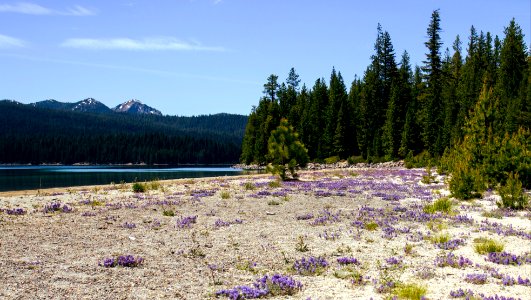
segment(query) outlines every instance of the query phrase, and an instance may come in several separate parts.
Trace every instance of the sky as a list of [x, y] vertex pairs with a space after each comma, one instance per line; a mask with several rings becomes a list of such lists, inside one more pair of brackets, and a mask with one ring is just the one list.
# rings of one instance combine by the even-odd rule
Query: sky
[[371, 61], [378, 23], [390, 34], [398, 62], [404, 50], [408, 50], [412, 65], [422, 65], [426, 51], [427, 29], [433, 10], [439, 9], [441, 20], [443, 48], [450, 47], [458, 34], [465, 50], [471, 26], [502, 38], [504, 29], [513, 17], [522, 29], [528, 48], [531, 44], [531, 5], [529, 0], [391, 0], [369, 1], [347, 0], [87, 0], [10, 1], [0, 0], [0, 99], [9, 99], [27, 103], [50, 99], [66, 102], [75, 102], [91, 97], [111, 107], [132, 99], [137, 99], [169, 115], [185, 116], [222, 113], [249, 114], [262, 95], [263, 85], [270, 74], [278, 74], [280, 82], [286, 79], [290, 68], [294, 67], [303, 83], [311, 88], [317, 78], [329, 79], [333, 67], [340, 71], [348, 88], [356, 75], [361, 77]]

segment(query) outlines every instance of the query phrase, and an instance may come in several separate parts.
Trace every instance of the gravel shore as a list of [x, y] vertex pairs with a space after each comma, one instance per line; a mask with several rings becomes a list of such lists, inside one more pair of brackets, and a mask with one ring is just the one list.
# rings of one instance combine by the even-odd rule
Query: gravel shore
[[[529, 299], [531, 285], [524, 282], [531, 277], [531, 215], [529, 211], [510, 212], [497, 209], [498, 196], [490, 192], [480, 199], [460, 203], [454, 199], [452, 213], [426, 213], [426, 206], [448, 194], [445, 177], [436, 175], [429, 184], [421, 182], [426, 171], [420, 169], [394, 167], [302, 171], [300, 181], [280, 182], [267, 174], [243, 176], [165, 181], [149, 183], [146, 193], [133, 193], [130, 184], [6, 193], [0, 195], [0, 299], [215, 299], [217, 292], [252, 283], [263, 275], [284, 274], [302, 283], [302, 288], [292, 295], [275, 296], [270, 299], [384, 299], [399, 293], [400, 288], [409, 284], [425, 287], [427, 299], [452, 299], [451, 293], [470, 290], [477, 298], [499, 296]], [[507, 263], [475, 251], [476, 243], [486, 237], [504, 244], [504, 250], [515, 258]], [[324, 258], [328, 264], [314, 274], [300, 272], [293, 264], [309, 257]], [[144, 259], [138, 266], [104, 267], [104, 260], [126, 255]], [[345, 266], [337, 258], [355, 258], [358, 263]], [[447, 259], [453, 255], [464, 262], [453, 265]], [[484, 281], [472, 279], [477, 274], [486, 276]], [[446, 235], [448, 243], [437, 243]]]

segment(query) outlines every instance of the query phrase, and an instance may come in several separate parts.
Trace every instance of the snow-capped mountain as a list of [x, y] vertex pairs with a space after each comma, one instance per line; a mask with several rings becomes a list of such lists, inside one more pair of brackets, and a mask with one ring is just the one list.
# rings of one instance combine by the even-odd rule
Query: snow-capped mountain
[[88, 98], [81, 101], [74, 103], [74, 106], [70, 109], [73, 111], [82, 112], [103, 113], [108, 113], [112, 112], [111, 109], [102, 103], [92, 98]]
[[162, 115], [162, 113], [158, 110], [142, 103], [137, 100], [133, 99], [119, 105], [112, 109], [113, 111], [122, 113], [139, 114]]
[[111, 109], [102, 103], [92, 98], [88, 98], [74, 103], [66, 102], [60, 102], [52, 99], [48, 100], [41, 101], [29, 104], [38, 108], [42, 108], [60, 110], [74, 111], [78, 112], [101, 113], [111, 113], [112, 111]]

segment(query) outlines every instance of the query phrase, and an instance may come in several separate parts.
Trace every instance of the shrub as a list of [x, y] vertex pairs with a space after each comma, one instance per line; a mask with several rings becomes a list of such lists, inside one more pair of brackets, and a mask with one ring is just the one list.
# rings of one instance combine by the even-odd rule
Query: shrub
[[279, 126], [271, 132], [271, 135], [268, 141], [268, 152], [267, 159], [269, 163], [266, 169], [273, 174], [278, 174], [282, 180], [288, 179], [288, 171], [294, 180], [298, 177], [296, 170], [300, 167], [305, 167], [309, 160], [307, 150], [298, 138], [298, 134], [294, 131], [293, 127], [289, 125], [287, 119], [282, 119]]
[[229, 191], [222, 191], [221, 194], [221, 198], [224, 199], [229, 199], [230, 197], [231, 196]]
[[436, 212], [442, 212], [447, 214], [451, 212], [452, 210], [452, 205], [453, 205], [451, 200], [445, 197], [444, 198], [440, 198], [436, 200], [433, 204], [429, 204], [425, 206], [424, 205], [423, 211], [430, 214], [434, 214]]
[[137, 182], [135, 182], [132, 187], [133, 192], [138, 193], [142, 193], [146, 191], [146, 186], [144, 184]]
[[338, 156], [333, 156], [331, 157], [325, 158], [324, 162], [326, 163], [324, 164], [334, 164], [340, 161], [340, 157]]
[[380, 226], [376, 223], [374, 222], [370, 222], [365, 224], [365, 228], [370, 231], [373, 231], [375, 230]]
[[352, 165], [360, 163], [364, 163], [365, 161], [362, 156], [352, 156], [347, 159], [348, 164]]
[[410, 283], [408, 284], [400, 284], [394, 289], [394, 293], [396, 293], [399, 299], [408, 299], [417, 300], [424, 299], [424, 296], [427, 292], [427, 288], [414, 283]]
[[253, 190], [257, 187], [251, 182], [246, 182], [244, 185], [245, 190]]
[[161, 186], [160, 182], [157, 180], [153, 180], [148, 183], [150, 184], [146, 184], [146, 187], [150, 189], [151, 190], [158, 190]]
[[498, 242], [491, 239], [481, 238], [475, 240], [475, 247], [474, 245], [475, 251], [479, 254], [487, 254], [493, 252], [499, 252], [503, 251], [504, 247], [504, 245], [503, 244]]
[[505, 185], [501, 186], [498, 191], [503, 201], [497, 203], [498, 206], [502, 208], [519, 209], [524, 209], [528, 204], [528, 200], [527, 196], [523, 193], [522, 184], [517, 173], [510, 172]]
[[482, 188], [482, 184], [483, 180], [478, 170], [472, 170], [468, 168], [462, 167], [459, 168], [453, 173], [449, 183], [449, 188], [453, 196], [458, 199], [465, 200], [474, 198], [481, 197]]
[[175, 212], [172, 210], [164, 210], [163, 212], [163, 216], [166, 216], [171, 217], [175, 216]]

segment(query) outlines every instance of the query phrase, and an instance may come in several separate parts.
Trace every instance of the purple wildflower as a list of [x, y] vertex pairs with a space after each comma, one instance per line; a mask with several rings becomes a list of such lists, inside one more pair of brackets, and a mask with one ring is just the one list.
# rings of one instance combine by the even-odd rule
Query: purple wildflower
[[465, 281], [469, 283], [476, 284], [482, 284], [486, 283], [487, 279], [487, 275], [485, 274], [467, 274], [465, 278]]
[[321, 257], [314, 257], [312, 256], [307, 259], [304, 256], [301, 260], [296, 260], [293, 266], [293, 268], [298, 274], [303, 275], [312, 275], [316, 274], [320, 272], [329, 265], [325, 259]]
[[177, 221], [176, 227], [181, 229], [185, 228], [189, 228], [193, 225], [191, 224], [195, 224], [197, 220], [197, 215], [195, 216], [190, 216], [182, 217], [178, 220]]
[[342, 265], [353, 264], [359, 265], [360, 263], [356, 258], [352, 257], [341, 257], [337, 259], [337, 262]]

